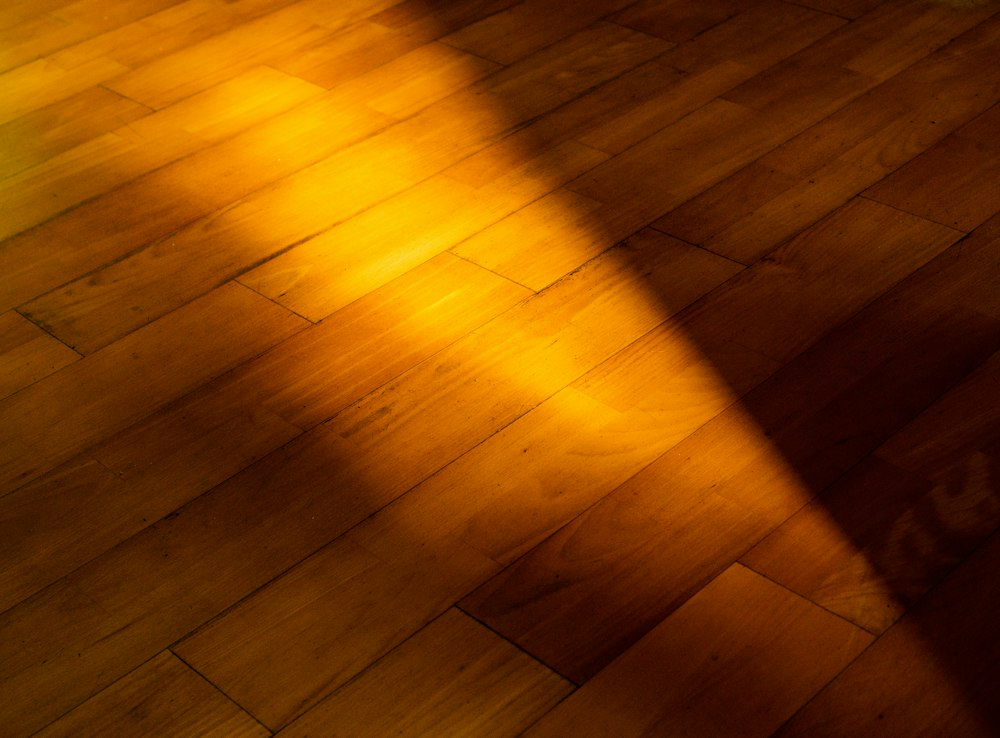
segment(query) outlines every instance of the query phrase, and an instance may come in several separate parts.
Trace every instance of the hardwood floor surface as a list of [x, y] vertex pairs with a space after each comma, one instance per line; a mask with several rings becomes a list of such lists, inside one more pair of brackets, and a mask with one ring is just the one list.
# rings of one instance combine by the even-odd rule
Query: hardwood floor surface
[[998, 537], [1000, 515], [1000, 3], [916, 0], [8, 0], [0, 23], [0, 735], [329, 736], [1000, 736]]

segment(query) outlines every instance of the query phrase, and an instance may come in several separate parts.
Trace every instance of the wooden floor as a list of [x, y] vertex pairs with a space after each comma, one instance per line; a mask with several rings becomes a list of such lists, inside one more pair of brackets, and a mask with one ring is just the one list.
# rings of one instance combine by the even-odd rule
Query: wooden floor
[[432, 736], [1000, 737], [1000, 4], [874, 0], [5, 0], [0, 12], [0, 734], [7, 736]]

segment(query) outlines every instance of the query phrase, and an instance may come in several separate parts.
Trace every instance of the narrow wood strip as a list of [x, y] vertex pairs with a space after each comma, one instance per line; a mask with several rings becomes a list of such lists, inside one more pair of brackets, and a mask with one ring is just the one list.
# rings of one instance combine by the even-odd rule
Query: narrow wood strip
[[280, 733], [287, 738], [325, 733], [377, 737], [392, 732], [402, 736], [428, 736], [474, 734], [514, 738], [571, 690], [571, 685], [459, 611], [451, 609], [377, 663], [357, 680], [342, 688]]
[[5, 492], [45, 472], [89, 445], [106, 438], [168, 402], [296, 332], [307, 322], [239, 285], [226, 284], [202, 298], [97, 353], [0, 402], [1, 487]]
[[707, 736], [767, 737], [869, 644], [871, 636], [740, 566], [733, 565], [527, 732], [527, 736], [645, 736], [674, 733]]
[[48, 726], [37, 735], [52, 738], [57, 736], [90, 737], [160, 733], [180, 737], [199, 738], [203, 736], [221, 738], [237, 737], [262, 738], [271, 735], [266, 729], [169, 652], [165, 651], [90, 699], [79, 707]]
[[895, 173], [868, 190], [865, 194], [876, 200], [965, 231], [972, 230], [1000, 210], [1000, 166], [997, 162], [1000, 148], [996, 133], [1000, 120], [1000, 106], [995, 106], [974, 120], [951, 134], [925, 153], [915, 158]]
[[148, 114], [149, 108], [98, 87], [91, 87], [75, 95], [0, 125], [0, 178], [5, 178], [43, 162], [48, 159], [87, 141], [109, 132]]
[[78, 360], [80, 355], [46, 333], [19, 314], [12, 311], [0, 315], [0, 400]]
[[1000, 615], [1000, 592], [995, 585], [995, 571], [1000, 562], [1000, 537], [994, 535], [984, 546], [830, 684], [776, 735], [786, 738], [793, 736], [828, 737], [837, 736], [958, 735], [982, 738], [995, 735], [1000, 724], [1000, 713], [994, 697], [1000, 683], [998, 643], [995, 635], [997, 619]]
[[[849, 243], [871, 244], [871, 233], [900, 235], [893, 250], [901, 278], [956, 239], [958, 234], [926, 221], [900, 221], [898, 211], [872, 209], [860, 202], [816, 231], [804, 233], [784, 258], [752, 267], [681, 314], [679, 323], [654, 331], [574, 384], [574, 388], [681, 441], [645, 469], [462, 602], [472, 613], [573, 679], [583, 680], [595, 673], [751, 545], [805, 503], [815, 487], [827, 485], [881, 441], [852, 444], [837, 452], [843, 420], [831, 425], [837, 398], [857, 381], [857, 365], [834, 369], [859, 349], [843, 350], [835, 343], [791, 361], [812, 342], [892, 285], [896, 277], [852, 295], [862, 281], [832, 276], [850, 261], [871, 279], [872, 270], [856, 261], [864, 250]], [[737, 405], [721, 411], [785, 363], [791, 364]], [[912, 244], [926, 238], [925, 256], [910, 262]], [[907, 420], [904, 409], [902, 422], [888, 414], [886, 435]], [[797, 314], [791, 331], [774, 316]], [[791, 305], [813, 293], [806, 310]], [[837, 255], [837, 248], [849, 249], [851, 256]], [[910, 227], [915, 237], [901, 235]]]
[[943, 48], [904, 71], [657, 221], [655, 227], [743, 262], [753, 261], [928, 147], [990, 106], [1000, 95], [1000, 76], [983, 73], [1000, 48], [1000, 21], [990, 19]]

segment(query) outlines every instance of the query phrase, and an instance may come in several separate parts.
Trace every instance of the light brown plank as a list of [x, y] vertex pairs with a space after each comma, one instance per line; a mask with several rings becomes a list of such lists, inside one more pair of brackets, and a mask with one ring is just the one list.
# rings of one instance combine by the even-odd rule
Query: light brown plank
[[131, 122], [149, 113], [149, 108], [98, 87], [91, 87], [75, 95], [0, 125], [0, 178], [8, 177], [85, 142]]
[[[828, 483], [859, 457], [832, 453], [826, 467], [801, 450], [787, 462], [781, 452], [807, 431], [817, 446], [838, 448], [828, 436], [824, 405], [856, 380], [852, 365], [830, 376], [834, 358], [855, 353], [832, 350], [806, 362], [792, 411], [785, 393], [790, 390], [779, 374], [756, 393], [774, 403], [772, 425], [759, 426], [760, 398], [717, 414], [818, 338], [958, 236], [926, 221], [906, 221], [916, 238], [902, 237], [892, 249], [900, 271], [878, 286], [868, 282], [863, 293], [850, 294], [863, 280], [833, 276], [851, 260], [870, 281], [874, 272], [856, 261], [873, 233], [902, 232], [898, 211], [870, 210], [871, 204], [861, 203], [787, 246], [787, 255], [751, 268], [680, 315], [679, 323], [654, 331], [574, 384], [575, 388], [612, 407], [633, 413], [661, 432], [683, 441], [463, 602], [472, 613], [573, 679], [585, 679], [607, 663], [709, 578], [806, 502], [812, 484]], [[789, 422], [801, 412], [816, 413], [815, 429]], [[910, 262], [912, 244], [926, 238], [926, 255]], [[776, 316], [796, 314], [794, 328]], [[793, 302], [810, 294], [816, 297], [798, 308]], [[778, 443], [767, 438], [785, 426]], [[852, 454], [865, 453], [864, 446], [852, 446]], [[847, 300], [838, 307], [831, 297]]]
[[314, 0], [299, 0], [274, 11], [226, 30], [191, 46], [152, 60], [143, 66], [120, 75], [108, 81], [106, 87], [156, 109], [164, 107], [237, 75], [252, 67], [268, 63], [286, 54], [300, 50], [330, 34], [323, 23], [336, 24], [359, 13], [362, 5], [369, 11], [378, 9], [380, 4], [355, 0], [338, 3], [336, 7]]
[[[312, 319], [319, 319], [408, 268], [447, 249], [577, 173], [607, 158], [592, 149], [570, 142], [522, 163], [515, 160], [499, 178], [479, 188], [457, 181], [450, 169], [293, 249], [241, 277], [243, 283]], [[360, 252], [355, 246], [366, 242], [367, 248]], [[343, 278], [343, 274], [355, 275], [352, 279]], [[457, 168], [468, 171], [462, 163]]]
[[883, 636], [776, 734], [784, 738], [792, 736], [930, 736], [959, 735], [977, 738], [995, 735], [1000, 724], [1000, 713], [994, 697], [1000, 684], [996, 624], [1000, 611], [1000, 592], [995, 585], [995, 572], [1000, 560], [1000, 538], [994, 534], [989, 541], [913, 610]]
[[159, 734], [195, 738], [210, 736], [221, 738], [243, 736], [259, 738], [270, 735], [267, 730], [169, 652], [163, 652], [41, 731], [37, 735], [52, 738], [58, 736], [99, 737], [113, 735], [144, 735]]
[[516, 736], [572, 689], [568, 683], [457, 610], [451, 609], [374, 665], [357, 680], [339, 690], [279, 734], [288, 737], [319, 734], [381, 737], [391, 732], [403, 736], [477, 735]]
[[[151, 524], [298, 435], [301, 428], [312, 427], [513, 304], [528, 292], [456, 258], [444, 256], [353, 304], [331, 321], [306, 329], [234, 371], [184, 397], [89, 451], [122, 482], [113, 484], [86, 459], [57, 470], [0, 500], [9, 565], [3, 601], [13, 604]], [[46, 513], [55, 505], [66, 515]]]
[[[17, 306], [99, 267], [226, 206], [273, 181], [308, 166], [387, 124], [389, 118], [370, 110], [324, 96], [238, 135], [151, 173], [6, 242], [0, 253], [0, 268], [12, 277], [0, 285], [0, 305]], [[88, 244], [86, 250], [69, 246], [82, 240]], [[107, 222], [115, 222], [116, 229], [107, 229]]]
[[1000, 121], [1000, 106], [995, 106], [976, 119], [954, 132], [935, 146], [866, 192], [866, 196], [899, 208], [965, 231], [973, 230], [1000, 209], [1000, 169], [997, 164], [1000, 145], [995, 134]]
[[527, 732], [527, 736], [647, 736], [673, 734], [767, 737], [858, 654], [872, 640], [868, 634], [736, 564], [721, 575]]
[[228, 284], [100, 352], [0, 402], [3, 489], [7, 491], [35, 477], [88, 446], [113, 434], [174, 398], [194, 388], [301, 329], [307, 322], [239, 285]]
[[583, 0], [568, 6], [559, 0], [525, 0], [469, 25], [443, 38], [444, 43], [505, 65], [511, 64], [590, 25], [602, 17], [626, 5], [628, 0]]
[[[102, 0], [78, 0], [74, 2], [62, 2], [45, 13], [47, 3], [34, 4], [35, 15], [24, 17], [21, 23], [4, 28], [0, 36], [0, 70], [12, 69], [47, 56], [61, 48], [155, 12], [175, 3], [177, 0], [123, 0], [110, 5]], [[70, 69], [74, 65], [64, 65]]]
[[0, 236], [6, 238], [87, 199], [103, 194], [128, 181], [206, 147], [207, 143], [227, 138], [318, 95], [321, 89], [267, 68], [259, 68], [174, 105], [79, 145], [39, 165], [0, 182], [0, 195], [11, 205], [12, 215], [4, 220]]
[[70, 97], [125, 71], [126, 67], [106, 58], [99, 58], [69, 70], [48, 59], [41, 59], [0, 74], [0, 88], [4, 91], [0, 97], [0, 123], [6, 123], [34, 111]]
[[[178, 652], [216, 683], [224, 683], [226, 691], [272, 729], [277, 729], [317, 703], [446, 610], [458, 595], [498, 569], [495, 564], [462, 544], [450, 540], [426, 549], [421, 556], [385, 563], [346, 539], [339, 539], [241, 603], [238, 608], [178, 645]], [[255, 677], [257, 666], [266, 664], [271, 680], [263, 682]], [[219, 648], [222, 643], [239, 643], [238, 649]]]
[[[419, 540], [430, 543], [440, 536], [454, 536], [504, 564], [516, 558], [620, 484], [688, 432], [651, 422], [645, 413], [612, 408], [569, 386], [488, 439], [364, 523], [350, 534], [381, 557], [390, 558], [406, 553], [414, 530], [422, 531]], [[670, 286], [659, 299], [664, 316], [675, 312], [737, 270], [731, 263], [647, 231], [628, 241], [670, 254], [670, 268], [663, 270]]]
[[79, 354], [57, 340], [17, 313], [12, 311], [0, 315], [0, 399], [5, 397], [55, 372], [79, 359]]
[[1000, 48], [1000, 22], [991, 19], [856, 100], [747, 167], [658, 220], [655, 227], [743, 262], [753, 261], [922, 151], [988, 107], [1000, 94], [1000, 78], [983, 73]]
[[[637, 244], [632, 262], [621, 263], [614, 253], [495, 320], [361, 401], [302, 439], [290, 453], [308, 486], [297, 492], [306, 498], [330, 487], [340, 490], [336, 516], [345, 523], [324, 530], [335, 533], [378, 509], [510, 421], [607, 354], [660, 319], [656, 307], [634, 297], [638, 264], [665, 277], [678, 263], [662, 257], [655, 243]], [[235, 608], [200, 635], [184, 657], [225, 689], [247, 694], [241, 701], [272, 725], [296, 713], [301, 703], [331, 684], [350, 677], [361, 665], [357, 662], [388, 649], [446, 607], [448, 597], [455, 598], [494, 572], [496, 564], [455, 538], [440, 540], [432, 529], [426, 540], [419, 529], [412, 530], [411, 543], [386, 560], [392, 565], [351, 585], [350, 592], [337, 592], [303, 606], [293, 622], [286, 620], [282, 596], [265, 586], [252, 601]], [[243, 677], [267, 662], [277, 677], [274, 653], [313, 648], [319, 638], [323, 644], [323, 659], [290, 658], [281, 662], [280, 678], [288, 687], [275, 695]], [[344, 601], [353, 602], [349, 623], [371, 618], [371, 635], [359, 636], [348, 645], [341, 629], [314, 630], [344, 608]], [[266, 622], [257, 637], [241, 636], [244, 647], [218, 647], [254, 622]], [[398, 596], [400, 575], [412, 582], [406, 589], [409, 605], [401, 610], [385, 602]], [[378, 591], [359, 600], [356, 589], [377, 583]], [[308, 636], [300, 635], [296, 622], [309, 622]], [[427, 394], [446, 394], [448, 398], [428, 403]], [[437, 379], [447, 372], [452, 381], [444, 386]], [[602, 294], [600, 302], [590, 304], [589, 295]], [[334, 501], [316, 500], [308, 504], [326, 506]], [[391, 467], [383, 463], [387, 453], [394, 459]]]

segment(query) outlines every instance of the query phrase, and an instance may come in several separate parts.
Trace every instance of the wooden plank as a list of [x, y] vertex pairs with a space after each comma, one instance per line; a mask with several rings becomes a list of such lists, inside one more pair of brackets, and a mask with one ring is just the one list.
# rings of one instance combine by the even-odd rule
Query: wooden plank
[[[273, 181], [308, 166], [385, 125], [389, 119], [373, 111], [324, 96], [255, 126], [247, 131], [144, 176], [39, 227], [8, 240], [0, 252], [0, 268], [12, 278], [0, 284], [0, 305], [16, 306], [103, 265], [235, 201]], [[86, 250], [70, 246], [82, 241], [87, 243]], [[163, 192], [175, 193], [175, 197], [163, 198]], [[115, 229], [107, 229], [107, 222], [115, 222]]]
[[1000, 538], [994, 534], [987, 543], [888, 631], [776, 734], [782, 738], [794, 736], [849, 736], [958, 735], [982, 738], [995, 735], [1000, 724], [1000, 714], [994, 697], [1000, 683], [998, 643], [995, 636], [997, 619], [1000, 615], [1000, 595], [993, 576], [1000, 562]]
[[409, 31], [424, 25], [434, 25], [446, 32], [464, 27], [515, 4], [519, 0], [456, 0], [446, 3], [429, 3], [424, 0], [402, 0], [385, 9], [367, 18], [372, 21], [397, 30]]
[[6, 29], [32, 19], [34, 17], [68, 4], [71, 0], [39, 0], [35, 2], [26, 2], [22, 0], [14, 0], [0, 9], [0, 28]]
[[[559, 188], [467, 238], [452, 249], [454, 253], [537, 291], [545, 288], [611, 246], [617, 239], [605, 229], [605, 211], [601, 203], [563, 188]], [[544, 252], [538, 248], [543, 243], [552, 245]]]
[[4, 180], [0, 185], [0, 194], [11, 206], [0, 227], [0, 238], [9, 238], [51, 218], [79, 203], [113, 189], [117, 186], [203, 145], [201, 140], [183, 131], [168, 130], [145, 146], [117, 132], [105, 134], [58, 155], [39, 165]]
[[[416, 557], [384, 563], [346, 539], [339, 539], [241, 603], [239, 607], [176, 646], [179, 654], [216, 683], [226, 684], [225, 689], [273, 730], [286, 724], [444, 612], [459, 594], [498, 569], [494, 563], [455, 541], [439, 541]], [[265, 682], [255, 677], [256, 669], [267, 663], [270, 680]], [[232, 650], [233, 638], [240, 646]]]
[[[283, 54], [292, 52], [328, 35], [328, 31], [317, 24], [317, 17], [321, 10], [317, 0], [299, 0], [264, 16], [249, 21], [168, 55], [157, 57], [143, 66], [120, 75], [108, 81], [106, 87], [157, 110], [227, 80], [253, 67], [267, 63]], [[343, 5], [348, 8], [357, 4], [349, 2]], [[340, 8], [332, 17], [340, 17]]]
[[8, 177], [85, 142], [131, 122], [149, 113], [149, 109], [133, 101], [123, 98], [100, 87], [91, 87], [75, 95], [0, 125], [0, 178]]
[[0, 33], [0, 70], [8, 70], [45, 57], [61, 48], [155, 12], [173, 4], [177, 0], [123, 0], [110, 6], [99, 0], [78, 0], [71, 3], [59, 3], [63, 7], [52, 8], [52, 12], [46, 13], [41, 5], [36, 6], [36, 16], [24, 18], [22, 23], [4, 28]]
[[[988, 469], [1000, 419], [995, 411], [997, 354], [875, 451], [875, 460], [861, 466], [770, 535], [744, 558], [744, 563], [875, 633], [886, 629], [948, 570], [972, 551], [1000, 522], [1000, 509], [989, 490]], [[867, 345], [902, 344], [903, 350], [864, 381], [870, 388], [843, 397], [824, 423], [840, 440], [839, 449], [862, 443], [871, 448], [875, 427], [891, 428], [892, 413], [901, 418], [922, 408], [986, 358], [998, 345], [996, 317], [988, 318], [970, 308], [998, 301], [988, 276], [998, 255], [992, 238], [972, 238], [957, 244], [892, 293], [886, 308], [866, 311], [863, 333], [868, 333]], [[853, 422], [853, 433], [843, 422], [845, 406], [864, 422]], [[803, 447], [816, 444], [808, 437], [801, 441]]]
[[498, 65], [452, 48], [438, 42], [431, 42], [399, 56], [371, 71], [338, 86], [337, 94], [348, 98], [355, 97], [371, 109], [399, 118], [407, 117], [497, 70]]
[[262, 738], [271, 734], [215, 688], [166, 650], [98, 694], [79, 707], [48, 726], [37, 735], [52, 738], [59, 736], [97, 737], [112, 735], [134, 735], [158, 733], [195, 738], [210, 736], [221, 738], [241, 736]]
[[678, 0], [640, 0], [620, 12], [610, 17], [611, 21], [639, 31], [660, 37], [675, 43], [683, 43], [724, 22], [741, 12], [753, 7], [755, 3], [744, 0], [709, 0], [709, 2], [694, 4]]
[[778, 528], [741, 559], [747, 566], [874, 633], [882, 633], [949, 571], [968, 556], [1000, 525], [1000, 503], [988, 486], [989, 468], [996, 461], [988, 456], [973, 456], [945, 470], [937, 484], [876, 459], [866, 463]]
[[871, 642], [871, 636], [744, 568], [735, 564], [529, 730], [527, 736], [644, 736], [662, 734], [767, 737]]
[[[342, 310], [334, 320], [304, 330], [236, 370], [177, 401], [89, 452], [123, 482], [110, 484], [87, 459], [58, 470], [0, 500], [0, 520], [4, 520], [9, 564], [4, 597], [22, 599], [144, 528], [295, 437], [301, 428], [310, 428], [512, 305], [527, 291], [454, 257], [444, 256]], [[66, 516], [49, 512], [56, 502]]]
[[1000, 358], [994, 356], [940, 402], [929, 408], [927, 412], [887, 442], [879, 451], [879, 456], [900, 467], [932, 479], [947, 479], [950, 473], [969, 463], [969, 459], [990, 443], [996, 431], [997, 422], [994, 399], [998, 397], [996, 380], [1000, 362]]
[[17, 313], [11, 311], [0, 315], [0, 398], [4, 398], [78, 360], [80, 355], [57, 340]]
[[965, 231], [973, 230], [1000, 209], [1000, 187], [997, 183], [1000, 170], [997, 160], [1000, 147], [995, 133], [1000, 122], [1000, 107], [995, 106], [945, 138], [935, 146], [868, 190], [865, 194], [876, 200]]
[[[240, 278], [243, 283], [312, 319], [320, 319], [398, 273], [449, 248], [579, 172], [606, 158], [592, 149], [570, 142], [523, 162], [513, 161], [511, 168], [495, 180], [479, 188], [457, 181], [450, 169], [291, 250]], [[465, 165], [458, 165], [462, 177], [469, 171]], [[367, 243], [367, 248], [359, 252], [357, 243]]]
[[433, 24], [425, 24], [410, 32], [403, 33], [374, 22], [364, 20], [315, 39], [303, 48], [293, 48], [275, 57], [270, 63], [278, 69], [328, 89], [349, 81], [389, 63], [434, 39], [438, 35]]
[[658, 220], [655, 227], [743, 262], [749, 263], [924, 150], [992, 104], [1000, 94], [1000, 77], [983, 73], [1000, 48], [1000, 22], [985, 23], [856, 100], [747, 167]]
[[[332, 421], [304, 435], [188, 505], [178, 512], [101, 556], [8, 613], [0, 643], [31, 643], [7, 658], [10, 692], [19, 696], [4, 724], [31, 725], [69, 707], [217, 614], [366, 517], [663, 319], [660, 305], [636, 295], [647, 271], [665, 280], [673, 263], [653, 248], [623, 264], [615, 258], [597, 260], [567, 280], [503, 315], [343, 412]], [[475, 576], [460, 572], [463, 591], [495, 570], [483, 571], [482, 555], [455, 541], [468, 556], [429, 551], [442, 561], [473, 568]], [[64, 628], [59, 602], [77, 597], [76, 590], [103, 604]], [[448, 566], [426, 567], [403, 560], [396, 564], [412, 575], [418, 592], [428, 571], [448, 572]], [[386, 593], [398, 594], [397, 576], [384, 585]], [[447, 371], [451, 381], [443, 385], [439, 378]], [[391, 621], [386, 627], [395, 634], [400, 630]], [[38, 636], [59, 631], [59, 639]], [[329, 670], [340, 669], [336, 662], [326, 661]], [[424, 621], [454, 602], [450, 599]], [[387, 618], [400, 613], [389, 607]], [[460, 594], [448, 586], [450, 598]], [[391, 452], [393, 465], [384, 464]]]
[[[499, 562], [510, 562], [637, 471], [688, 432], [672, 434], [664, 424], [651, 424], [645, 414], [614, 409], [571, 387], [561, 391], [474, 448], [351, 532], [354, 538], [383, 558], [404, 554], [415, 529], [421, 531], [420, 541], [433, 541], [438, 536], [454, 536]], [[661, 306], [664, 316], [674, 313], [734, 273], [733, 265], [706, 253], [648, 232], [628, 241], [669, 254], [671, 267], [661, 273], [669, 274], [670, 292], [664, 295]]]
[[459, 611], [451, 609], [385, 657], [355, 681], [343, 687], [279, 734], [287, 738], [327, 733], [374, 737], [393, 733], [403, 736], [476, 735], [517, 736], [572, 689], [571, 685]]
[[[0, 707], [5, 726], [16, 733], [34, 730], [71, 708], [292, 566], [385, 503], [384, 491], [367, 491], [364, 479], [358, 476], [350, 487], [330, 486], [330, 471], [346, 472], [350, 458], [342, 453], [340, 435], [321, 428], [298, 439], [16, 607], [0, 615], [0, 657], [2, 686], [11, 698]], [[438, 571], [459, 579], [480, 579], [496, 568], [473, 551], [461, 557], [455, 547], [427, 570], [418, 563], [402, 573], [416, 592], [426, 592], [421, 572]], [[380, 590], [412, 600], [395, 569], [388, 569]], [[415, 617], [410, 610], [389, 609], [378, 640], [398, 631], [394, 616]], [[372, 555], [359, 551], [344, 579], [355, 576], [372, 562]], [[338, 567], [347, 567], [349, 547], [332, 556]], [[329, 590], [339, 584], [327, 570], [321, 580]], [[447, 607], [453, 595], [435, 612], [424, 617], [424, 622]], [[345, 612], [351, 634], [358, 621]], [[348, 601], [360, 605], [356, 589]], [[399, 641], [387, 643], [386, 651]]]
[[68, 70], [47, 59], [41, 59], [0, 74], [0, 88], [4, 91], [0, 97], [0, 125], [75, 95], [126, 70], [124, 66], [105, 58], [97, 58], [86, 64]]
[[469, 25], [443, 38], [444, 43], [505, 65], [511, 64], [590, 25], [606, 15], [619, 9], [627, 4], [627, 0], [584, 0], [569, 7], [558, 0], [526, 0]]
[[846, 18], [855, 19], [871, 11], [881, 4], [883, 0], [806, 0], [802, 5]]
[[205, 148], [208, 143], [230, 137], [255, 124], [279, 114], [319, 94], [322, 89], [267, 68], [259, 68], [73, 148], [0, 183], [0, 194], [11, 206], [11, 213], [0, 228], [0, 237], [8, 237], [87, 199], [103, 194], [150, 171]]
[[251, 357], [302, 328], [306, 321], [239, 285], [227, 284], [142, 330], [0, 402], [3, 490], [8, 490], [35, 477], [88, 446], [113, 434], [174, 398]]
[[[957, 233], [884, 209], [877, 211], [860, 202], [817, 230], [804, 233], [777, 262], [764, 262], [742, 273], [680, 315], [676, 323], [654, 331], [574, 384], [574, 388], [611, 407], [629, 412], [678, 440], [698, 430], [463, 602], [476, 616], [572, 678], [585, 680], [762, 536], [801, 507], [811, 493], [810, 484], [828, 484], [872, 447], [849, 445], [850, 453], [834, 453], [840, 436], [826, 435], [837, 396], [857, 381], [855, 364], [832, 370], [858, 350], [840, 351], [839, 344], [802, 357], [803, 373], [784, 370], [738, 405], [718, 414], [819, 337], [957, 238]], [[856, 292], [865, 280], [836, 273], [852, 261], [869, 280], [873, 269], [855, 262], [864, 250], [850, 244], [868, 243], [874, 233], [898, 235], [890, 260], [899, 264], [896, 275]], [[923, 240], [929, 249], [911, 262], [909, 248]], [[828, 450], [829, 460], [806, 441], [796, 446], [799, 436]], [[776, 316], [796, 314], [794, 329]], [[836, 306], [833, 294], [846, 301]]]
[[[49, 297], [28, 310], [78, 347], [90, 350], [188, 299], [296, 241], [302, 240], [421, 180], [483, 145], [488, 138], [510, 126], [510, 121], [497, 115], [471, 92], [451, 97], [417, 115], [246, 200], [204, 224], [198, 223], [104, 270], [99, 278], [88, 277], [54, 295], [52, 310], [42, 310]], [[581, 88], [643, 60], [655, 52], [660, 43], [612, 26], [603, 26], [576, 36], [558, 49], [548, 49], [539, 60], [533, 57], [517, 68], [506, 69], [491, 78], [489, 89], [499, 97], [528, 95], [531, 105], [518, 112], [529, 115], [576, 95]], [[395, 251], [387, 257], [390, 274], [375, 279], [388, 279], [455, 243], [433, 244], [431, 250], [409, 255]], [[545, 84], [543, 94], [536, 91], [537, 79], [562, 69], [579, 69], [582, 64], [586, 73], [571, 78], [557, 89]], [[482, 128], [454, 115], [471, 103], [485, 124]], [[582, 53], [595, 51], [616, 40], [612, 51], [603, 50], [600, 68]], [[73, 306], [72, 322], [58, 310], [65, 303]], [[124, 270], [132, 277], [123, 281], [110, 278]], [[251, 156], [263, 158], [265, 153], [255, 150]], [[403, 257], [402, 268], [393, 261]]]
[[252, 0], [229, 4], [223, 0], [183, 0], [169, 5], [161, 10], [99, 34], [52, 54], [52, 58], [68, 68], [87, 61], [95, 56], [106, 56], [132, 69], [141, 67], [162, 57], [199, 43], [215, 35], [291, 4], [293, 0]]
[[663, 56], [664, 63], [686, 72], [692, 73], [704, 70], [726, 61], [747, 66], [762, 71], [774, 65], [845, 25], [842, 19], [789, 3], [764, 1], [752, 3], [743, 11], [687, 41], [679, 44]]
[[848, 24], [841, 33], [832, 34], [822, 41], [803, 51], [796, 61], [808, 65], [830, 63], [858, 72], [881, 82], [893, 76], [993, 15], [995, 9], [984, 6], [970, 6], [960, 10], [945, 4], [883, 3]]

